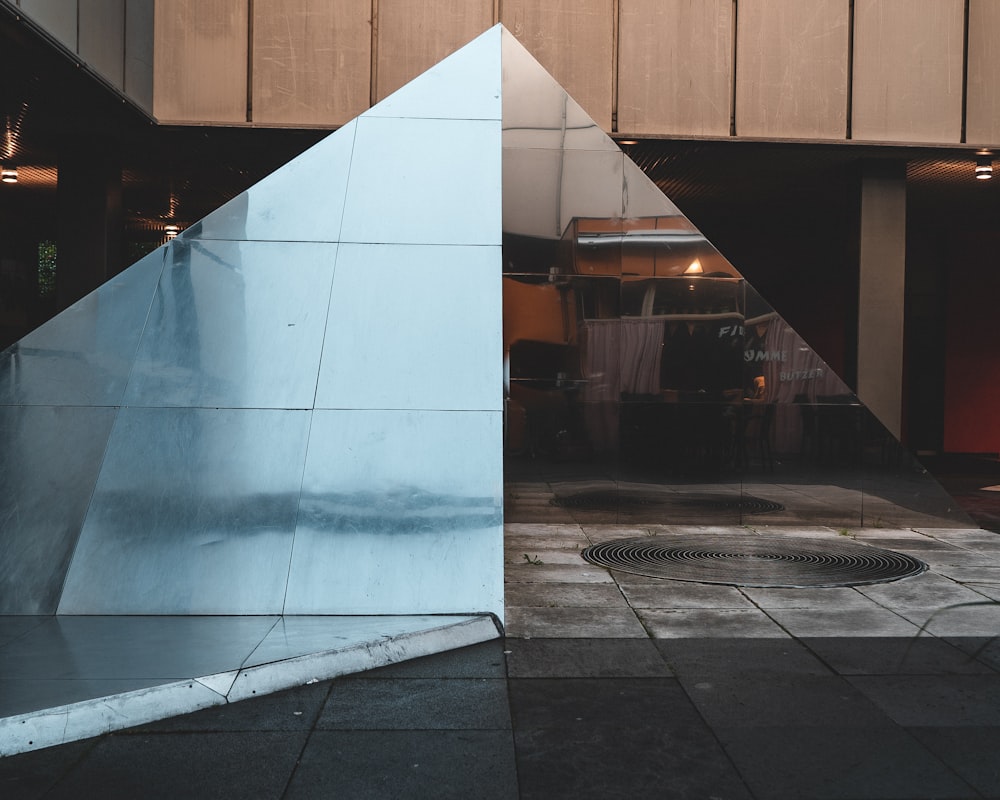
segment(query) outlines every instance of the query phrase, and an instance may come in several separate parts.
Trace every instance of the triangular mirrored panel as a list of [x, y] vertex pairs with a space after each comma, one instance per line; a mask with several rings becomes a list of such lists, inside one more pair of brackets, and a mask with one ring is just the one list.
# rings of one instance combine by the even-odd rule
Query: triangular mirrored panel
[[971, 526], [971, 521], [917, 463], [900, 457], [902, 449], [832, 370], [542, 68], [508, 32], [504, 31], [504, 354], [508, 378], [505, 444], [506, 514], [507, 521], [643, 524], [774, 524]]

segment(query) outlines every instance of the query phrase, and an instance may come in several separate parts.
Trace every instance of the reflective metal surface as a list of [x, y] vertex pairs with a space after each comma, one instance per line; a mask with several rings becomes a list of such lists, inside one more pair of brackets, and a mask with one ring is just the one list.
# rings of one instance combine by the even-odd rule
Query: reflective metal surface
[[725, 524], [917, 525], [971, 524], [934, 482], [901, 452], [846, 385], [656, 187], [631, 163], [509, 33], [503, 32], [504, 98], [503, 133], [505, 433], [506, 520], [529, 522]]
[[120, 411], [58, 609], [63, 614], [164, 613], [187, 614], [237, 613], [256, 614], [281, 612], [308, 434], [309, 412], [262, 410], [124, 408]]
[[422, 244], [500, 244], [500, 209], [500, 122], [495, 120], [384, 118], [362, 115], [358, 120], [341, 235], [342, 242]]
[[163, 250], [159, 248], [0, 354], [0, 404], [113, 406], [120, 403], [163, 264]]
[[339, 253], [330, 310], [331, 324], [327, 328], [316, 398], [316, 408], [501, 410], [501, 328], [500, 247], [369, 245], [342, 244]]
[[127, 405], [250, 408], [311, 408], [314, 397], [337, 244], [209, 241], [177, 238], [168, 246], [165, 264], [125, 396]]
[[502, 608], [502, 468], [500, 454], [501, 414], [497, 412], [371, 411], [315, 411], [304, 479], [285, 612], [293, 614], [314, 613], [319, 609], [336, 608], [346, 613], [396, 613], [404, 607], [419, 612], [440, 612], [452, 608], [480, 611]]
[[271, 174], [182, 233], [181, 238], [296, 241], [338, 241], [357, 122], [351, 121], [318, 143], [284, 167]]
[[0, 582], [0, 613], [49, 614], [55, 613], [63, 583], [98, 476], [98, 472], [115, 416], [115, 410], [108, 408], [0, 406]]

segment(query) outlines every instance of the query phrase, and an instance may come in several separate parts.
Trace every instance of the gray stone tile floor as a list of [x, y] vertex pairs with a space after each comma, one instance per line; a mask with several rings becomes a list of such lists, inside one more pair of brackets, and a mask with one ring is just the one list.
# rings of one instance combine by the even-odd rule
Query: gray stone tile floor
[[[669, 527], [562, 523], [507, 525], [507, 638], [167, 720], [72, 744], [0, 759], [0, 798], [658, 798], [832, 798], [846, 800], [1000, 797], [1000, 581], [1000, 534], [960, 529], [865, 529], [849, 532], [859, 542], [912, 553], [930, 563], [928, 572], [894, 583], [822, 589], [761, 589], [686, 583], [611, 572], [584, 562], [578, 552], [589, 543], [681, 529]], [[838, 537], [840, 528], [788, 528], [788, 536]]]

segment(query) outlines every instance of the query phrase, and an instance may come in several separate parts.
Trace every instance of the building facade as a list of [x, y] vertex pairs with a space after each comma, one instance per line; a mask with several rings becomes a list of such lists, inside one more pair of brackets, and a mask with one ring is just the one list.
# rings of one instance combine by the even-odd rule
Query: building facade
[[[990, 166], [1000, 135], [1000, 8], [988, 0], [601, 0], [535, 3], [524, 0], [440, 0], [420, 5], [399, 0], [0, 0], [4, 79], [0, 165], [17, 170], [18, 182], [0, 185], [0, 325], [9, 343], [302, 150], [368, 108], [497, 22], [504, 24], [840, 374], [891, 429], [920, 452], [1000, 452], [1000, 366], [990, 308], [1000, 286], [994, 259], [1000, 198], [995, 180], [975, 180], [976, 165]], [[50, 280], [53, 245], [58, 269]]]

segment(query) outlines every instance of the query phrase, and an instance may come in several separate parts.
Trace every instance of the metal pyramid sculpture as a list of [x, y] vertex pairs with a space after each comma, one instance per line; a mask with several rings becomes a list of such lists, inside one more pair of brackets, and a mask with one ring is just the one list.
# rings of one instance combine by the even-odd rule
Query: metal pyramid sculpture
[[[727, 462], [741, 476], [752, 462], [743, 409], [814, 404], [859, 409], [857, 400], [506, 30], [498, 25], [0, 354], [0, 613], [123, 614], [386, 614], [502, 612], [503, 465], [506, 446], [510, 483], [540, 478], [553, 487], [568, 477], [613, 488], [598, 514], [620, 520], [633, 482], [669, 490], [680, 463]], [[835, 444], [853, 459], [855, 443], [845, 432]]]

